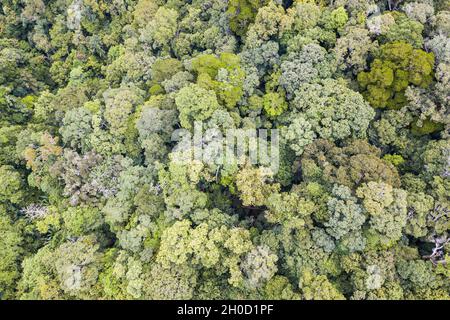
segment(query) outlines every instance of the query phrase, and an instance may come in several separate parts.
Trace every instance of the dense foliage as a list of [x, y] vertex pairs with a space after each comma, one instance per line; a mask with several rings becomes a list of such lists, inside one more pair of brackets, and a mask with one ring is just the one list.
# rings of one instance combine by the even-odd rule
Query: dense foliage
[[[450, 0], [191, 0], [1, 0], [0, 15], [0, 299], [450, 299]], [[175, 161], [187, 151], [175, 148], [172, 131], [181, 128], [194, 132], [194, 123], [200, 120], [207, 129], [280, 129], [280, 168], [277, 173], [267, 167], [246, 162], [225, 165]]]

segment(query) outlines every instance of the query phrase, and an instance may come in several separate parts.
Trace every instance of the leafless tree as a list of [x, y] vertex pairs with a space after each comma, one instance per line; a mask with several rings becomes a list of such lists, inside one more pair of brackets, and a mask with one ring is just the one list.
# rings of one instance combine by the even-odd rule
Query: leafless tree
[[436, 245], [433, 249], [431, 254], [423, 257], [424, 259], [428, 259], [435, 265], [441, 264], [445, 264], [446, 263], [444, 257], [444, 248], [446, 244], [450, 243], [450, 239], [447, 235], [443, 235], [439, 237], [433, 236], [430, 240]]
[[33, 220], [45, 217], [47, 215], [48, 211], [47, 207], [37, 204], [32, 204], [22, 209], [21, 211], [29, 220]]

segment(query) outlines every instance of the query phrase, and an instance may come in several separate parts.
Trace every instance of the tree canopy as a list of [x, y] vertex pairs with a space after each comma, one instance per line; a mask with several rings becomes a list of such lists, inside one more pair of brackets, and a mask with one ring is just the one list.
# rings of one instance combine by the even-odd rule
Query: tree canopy
[[[0, 10], [0, 299], [339, 299], [450, 299], [450, 1], [408, 0], [401, 1], [355, 0], [191, 0], [43, 0], [3, 1]], [[227, 156], [234, 146], [222, 147], [220, 137], [228, 131], [251, 150], [253, 139], [245, 134], [255, 129], [266, 134], [268, 152], [277, 156], [273, 161], [255, 163], [250, 156]], [[203, 160], [221, 153], [227, 154], [216, 162]], [[202, 130], [202, 141], [195, 141], [198, 130]]]

